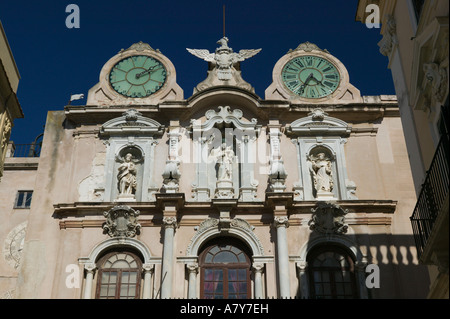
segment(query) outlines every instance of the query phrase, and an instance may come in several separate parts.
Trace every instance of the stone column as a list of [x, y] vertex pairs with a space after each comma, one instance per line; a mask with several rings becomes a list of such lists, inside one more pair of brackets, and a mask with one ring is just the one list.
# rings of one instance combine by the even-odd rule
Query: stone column
[[297, 273], [298, 273], [300, 293], [298, 297], [304, 299], [309, 299], [309, 282], [307, 274], [307, 263], [306, 261], [302, 261], [296, 264], [297, 268]]
[[96, 265], [94, 264], [86, 264], [84, 268], [86, 272], [86, 277], [84, 290], [83, 299], [91, 299], [92, 297], [92, 289], [94, 273], [96, 268]]
[[177, 225], [176, 217], [163, 217], [164, 233], [164, 244], [163, 251], [162, 268], [161, 291], [161, 299], [171, 298], [172, 285], [173, 279], [173, 253], [174, 237], [175, 229]]
[[196, 263], [191, 263], [186, 265], [188, 272], [189, 276], [188, 289], [188, 299], [196, 299], [197, 297], [197, 284], [198, 264]]
[[278, 272], [279, 292], [281, 298], [289, 298], [290, 296], [289, 268], [288, 245], [287, 242], [287, 234], [286, 229], [289, 227], [288, 218], [287, 216], [276, 216], [274, 219], [274, 223], [277, 230], [277, 258]]
[[151, 295], [152, 289], [153, 277], [154, 269], [154, 265], [152, 264], [146, 264], [144, 265], [143, 266], [144, 278], [143, 299], [151, 299], [152, 297], [152, 293]]
[[366, 285], [366, 274], [365, 270], [367, 266], [368, 263], [364, 260], [360, 261], [355, 262], [355, 275], [358, 286], [359, 285], [358, 289], [360, 293], [360, 298], [363, 299], [368, 299], [368, 293]]
[[254, 276], [254, 298], [256, 299], [260, 299], [264, 298], [263, 295], [262, 279], [262, 275], [264, 268], [264, 264], [262, 263], [254, 263], [252, 268]]

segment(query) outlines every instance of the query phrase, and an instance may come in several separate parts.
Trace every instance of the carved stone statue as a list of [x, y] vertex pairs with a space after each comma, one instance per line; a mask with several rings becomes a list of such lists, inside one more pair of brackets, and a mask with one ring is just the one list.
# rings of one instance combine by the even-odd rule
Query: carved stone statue
[[435, 63], [424, 63], [423, 68], [424, 72], [427, 79], [431, 84], [432, 93], [438, 102], [442, 102], [446, 91], [448, 86], [447, 79], [447, 73], [446, 69], [441, 67]]
[[308, 158], [311, 164], [310, 169], [313, 179], [315, 188], [318, 194], [325, 192], [330, 193], [333, 188], [333, 184], [331, 164], [331, 160], [326, 157], [324, 153], [320, 153], [316, 155], [318, 156], [310, 155]]
[[136, 192], [137, 182], [136, 175], [137, 171], [135, 163], [132, 161], [134, 156], [130, 153], [127, 153], [124, 160], [118, 168], [118, 181], [119, 195], [132, 195]]
[[218, 157], [219, 168], [218, 169], [218, 174], [217, 178], [219, 181], [224, 180], [232, 180], [232, 166], [234, 157], [234, 153], [230, 146], [226, 146], [226, 145], [227, 144], [223, 143], [220, 150]]
[[187, 49], [191, 54], [208, 62], [211, 62], [215, 64], [218, 71], [218, 78], [223, 81], [230, 80], [232, 76], [232, 68], [233, 64], [243, 61], [255, 55], [261, 51], [261, 49], [241, 50], [237, 53], [233, 52], [232, 48], [228, 46], [228, 37], [224, 37], [216, 43], [221, 45], [214, 53], [210, 53], [207, 49]]

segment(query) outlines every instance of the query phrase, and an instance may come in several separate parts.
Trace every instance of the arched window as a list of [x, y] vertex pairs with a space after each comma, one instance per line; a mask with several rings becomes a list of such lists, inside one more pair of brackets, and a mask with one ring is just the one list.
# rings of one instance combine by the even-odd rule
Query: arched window
[[107, 254], [99, 260], [98, 267], [98, 280], [96, 294], [96, 299], [138, 299], [140, 295], [140, 287], [142, 263], [139, 257], [132, 253], [127, 251], [119, 252], [115, 251]]
[[251, 262], [245, 247], [239, 242], [235, 240], [223, 238], [210, 243], [205, 248], [200, 255], [201, 281], [201, 298], [210, 299], [246, 299], [251, 298], [250, 271]]
[[310, 287], [310, 297], [314, 299], [351, 299], [358, 298], [356, 286], [356, 282], [354, 262], [350, 255], [346, 251], [339, 246], [327, 246], [318, 247], [311, 252], [308, 257], [308, 268]]

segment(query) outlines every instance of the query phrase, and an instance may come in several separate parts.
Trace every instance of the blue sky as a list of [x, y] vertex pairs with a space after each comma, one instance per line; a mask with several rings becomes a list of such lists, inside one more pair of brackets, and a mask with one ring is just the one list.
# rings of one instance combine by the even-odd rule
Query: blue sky
[[[184, 98], [190, 97], [195, 86], [206, 78], [207, 63], [191, 55], [185, 48], [208, 49], [212, 51], [217, 47], [216, 42], [223, 36], [222, 9], [226, 7], [226, 35], [229, 39], [229, 46], [234, 50], [263, 48], [260, 53], [241, 64], [243, 78], [254, 87], [257, 95], [264, 99], [264, 91], [272, 83], [272, 71], [275, 64], [290, 49], [294, 49], [301, 43], [309, 41], [329, 51], [346, 65], [350, 76], [350, 82], [360, 90], [362, 95], [395, 94], [391, 73], [387, 66], [387, 58], [379, 53], [377, 43], [381, 40], [380, 29], [368, 29], [364, 24], [354, 21], [358, 0], [326, 0], [314, 1], [292, 0], [212, 0], [206, 1], [194, 0], [184, 1], [162, 0], [112, 0], [104, 1], [70, 0], [14, 0], [0, 1], [0, 17], [21, 76], [18, 92], [18, 98], [26, 118], [16, 120], [11, 138], [16, 144], [31, 143], [38, 134], [42, 133], [48, 111], [63, 110], [71, 94], [82, 93], [87, 97], [88, 90], [97, 83], [102, 66], [120, 50], [140, 41], [148, 43], [154, 48], [159, 50], [173, 62], [177, 73], [177, 81], [184, 91]], [[66, 16], [66, 6], [73, 3], [80, 7], [80, 29], [68, 29], [65, 24]], [[79, 105], [87, 103], [85, 99], [72, 103]]]

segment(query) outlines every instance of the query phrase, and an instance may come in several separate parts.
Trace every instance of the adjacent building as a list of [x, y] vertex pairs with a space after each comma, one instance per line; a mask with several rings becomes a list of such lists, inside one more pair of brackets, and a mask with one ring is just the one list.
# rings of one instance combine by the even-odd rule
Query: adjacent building
[[448, 217], [449, 205], [449, 135], [448, 131], [449, 115], [449, 49], [448, 45], [449, 29], [449, 2], [444, 0], [415, 1], [411, 0], [401, 1], [364, 1], [360, 0], [357, 7], [356, 20], [364, 23], [372, 10], [365, 10], [369, 4], [377, 4], [382, 24], [381, 28], [382, 40], [378, 43], [381, 53], [387, 57], [388, 66], [391, 70], [398, 101], [417, 199], [415, 207], [411, 212], [411, 221], [421, 264], [429, 265], [431, 284], [428, 298], [449, 298], [448, 256], [449, 252], [449, 221]]
[[[178, 298], [425, 298], [429, 284], [427, 268], [419, 263], [409, 218], [416, 204], [416, 196], [397, 99], [390, 95], [364, 96], [351, 83], [346, 67], [332, 53], [306, 41], [283, 55], [273, 67], [273, 78], [263, 97], [258, 96], [241, 73], [240, 63], [259, 53], [260, 48], [234, 52], [225, 36], [215, 50], [187, 49], [196, 58], [205, 60], [206, 79], [197, 85], [188, 98], [177, 83], [176, 68], [165, 54], [141, 42], [115, 54], [101, 68], [98, 84], [89, 89], [86, 105], [68, 105], [59, 111], [48, 112], [39, 158], [6, 158], [17, 169], [8, 171], [0, 185], [1, 211], [9, 212], [7, 224], [2, 223], [3, 257], [0, 263], [0, 292], [14, 298], [143, 298], [147, 299]], [[33, 191], [31, 205], [19, 211], [14, 204], [15, 192], [28, 189]]]
[[23, 118], [23, 113], [17, 97], [17, 91], [20, 79], [20, 75], [5, 33], [2, 23], [0, 22], [0, 181], [1, 181], [3, 173], [5, 159], [13, 125], [16, 118]]

